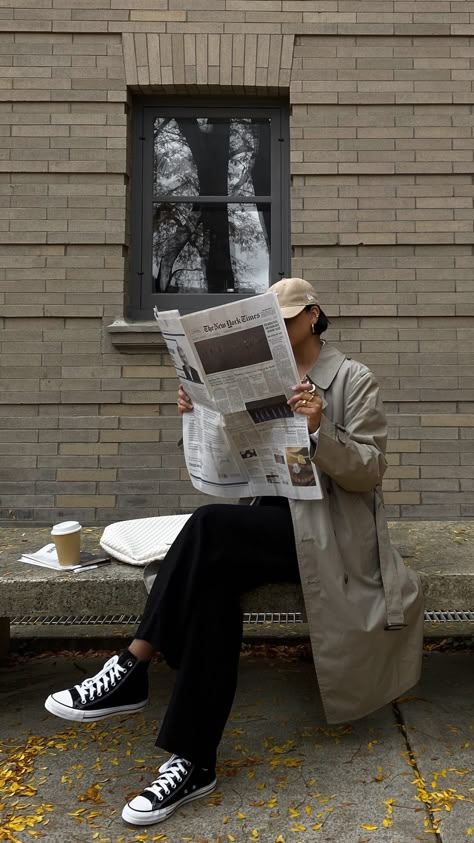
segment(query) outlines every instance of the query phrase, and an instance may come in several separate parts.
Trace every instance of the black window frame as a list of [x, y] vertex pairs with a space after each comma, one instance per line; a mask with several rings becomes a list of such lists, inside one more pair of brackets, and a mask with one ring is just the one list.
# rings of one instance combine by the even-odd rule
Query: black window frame
[[[156, 305], [159, 310], [179, 309], [182, 314], [246, 298], [243, 294], [229, 293], [173, 294], [153, 292], [152, 264], [153, 210], [153, 158], [154, 120], [160, 116], [183, 116], [204, 117], [218, 112], [221, 117], [271, 116], [271, 193], [268, 197], [232, 196], [232, 202], [247, 203], [270, 202], [271, 208], [270, 284], [289, 274], [290, 260], [290, 178], [289, 151], [289, 112], [287, 102], [281, 99], [255, 98], [182, 98], [137, 97], [133, 103], [131, 113], [131, 148], [130, 247], [128, 267], [127, 302], [127, 315], [134, 320], [148, 321], [153, 318], [153, 309]], [[222, 197], [205, 197], [204, 202], [223, 202]]]

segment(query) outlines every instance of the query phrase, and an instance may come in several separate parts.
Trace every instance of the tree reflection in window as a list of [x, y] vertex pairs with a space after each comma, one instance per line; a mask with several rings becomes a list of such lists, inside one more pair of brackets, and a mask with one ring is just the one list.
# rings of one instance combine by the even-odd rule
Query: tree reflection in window
[[271, 210], [270, 165], [270, 118], [188, 117], [161, 117], [154, 120], [154, 162], [153, 269], [154, 293], [224, 293], [233, 292], [247, 295], [265, 291], [269, 287]]

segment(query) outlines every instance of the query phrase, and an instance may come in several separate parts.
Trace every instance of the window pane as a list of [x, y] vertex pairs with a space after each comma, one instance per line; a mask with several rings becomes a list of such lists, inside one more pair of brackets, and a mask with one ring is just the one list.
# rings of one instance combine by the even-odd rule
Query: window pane
[[270, 118], [190, 117], [160, 118], [154, 120], [154, 195], [209, 196], [270, 196]]
[[248, 295], [263, 292], [268, 289], [270, 281], [270, 204], [196, 203], [157, 203], [154, 208], [153, 251], [153, 293], [238, 293]]

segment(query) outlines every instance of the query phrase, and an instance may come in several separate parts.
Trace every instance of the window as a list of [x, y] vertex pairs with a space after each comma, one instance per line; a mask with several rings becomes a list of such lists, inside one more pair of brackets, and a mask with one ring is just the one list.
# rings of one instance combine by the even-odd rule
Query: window
[[179, 308], [182, 313], [228, 302], [266, 291], [270, 284], [287, 274], [289, 261], [289, 184], [287, 111], [280, 101], [226, 102], [222, 105], [202, 100], [184, 101], [173, 108], [148, 98], [137, 102], [134, 111], [132, 246], [129, 279], [129, 315], [136, 319], [150, 319], [155, 305], [161, 310]]

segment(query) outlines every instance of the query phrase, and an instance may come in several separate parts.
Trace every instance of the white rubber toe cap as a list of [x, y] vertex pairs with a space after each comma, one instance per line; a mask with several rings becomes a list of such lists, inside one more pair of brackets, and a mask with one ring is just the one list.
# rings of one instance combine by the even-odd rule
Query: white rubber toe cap
[[72, 708], [73, 704], [72, 697], [69, 690], [65, 690], [63, 691], [56, 692], [49, 697], [57, 704], [61, 706], [64, 706], [68, 708]]
[[47, 698], [45, 702], [45, 706], [46, 710], [55, 715], [64, 719], [78, 721], [80, 721], [84, 719], [83, 711], [74, 709], [72, 697], [68, 690], [54, 693]]
[[133, 811], [142, 812], [150, 812], [152, 807], [149, 799], [142, 795], [139, 795], [128, 803], [128, 807]]

